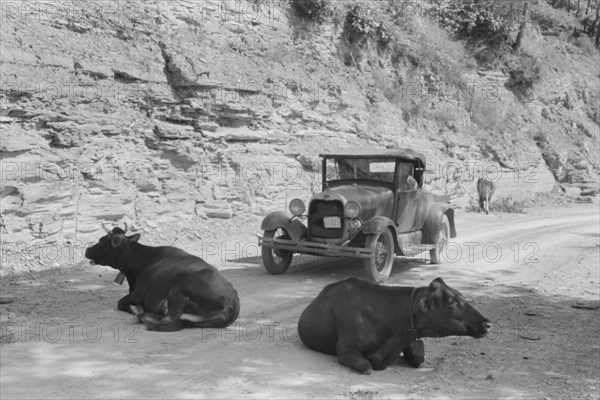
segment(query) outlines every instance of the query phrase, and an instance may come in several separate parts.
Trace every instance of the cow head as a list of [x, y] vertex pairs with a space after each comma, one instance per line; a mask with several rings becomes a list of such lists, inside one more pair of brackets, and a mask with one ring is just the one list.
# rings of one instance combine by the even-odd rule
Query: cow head
[[450, 287], [440, 278], [435, 278], [428, 287], [419, 290], [419, 295], [415, 297], [416, 304], [414, 306], [416, 327], [422, 337], [465, 336], [471, 336], [475, 338], [480, 338], [485, 336], [491, 328], [492, 324], [464, 299], [460, 292]]
[[104, 236], [96, 244], [86, 249], [85, 257], [91, 260], [92, 264], [98, 264], [112, 267], [119, 270], [123, 267], [125, 258], [132, 243], [139, 240], [141, 234], [135, 234], [130, 236], [126, 236], [127, 228], [127, 224], [125, 224], [125, 230], [115, 227], [112, 231], [102, 224], [103, 229], [108, 233]]

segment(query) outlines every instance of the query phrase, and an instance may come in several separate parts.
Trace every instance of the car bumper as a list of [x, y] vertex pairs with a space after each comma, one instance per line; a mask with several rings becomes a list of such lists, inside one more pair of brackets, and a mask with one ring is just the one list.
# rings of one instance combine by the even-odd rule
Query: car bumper
[[370, 259], [375, 257], [375, 253], [370, 249], [359, 247], [352, 247], [326, 243], [321, 243], [304, 240], [299, 241], [276, 239], [266, 239], [262, 236], [258, 236], [258, 245], [262, 247], [291, 251], [297, 253], [335, 257], [350, 257], [366, 259]]

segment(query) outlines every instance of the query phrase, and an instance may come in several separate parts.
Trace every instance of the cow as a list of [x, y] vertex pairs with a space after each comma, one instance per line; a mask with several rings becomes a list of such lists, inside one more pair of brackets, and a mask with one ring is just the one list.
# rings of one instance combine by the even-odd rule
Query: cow
[[226, 327], [235, 321], [239, 315], [240, 303], [236, 289], [217, 269], [200, 258], [175, 247], [167, 246], [155, 247], [139, 244], [140, 233], [126, 237], [127, 224], [124, 229], [116, 227], [111, 230], [101, 224], [107, 234], [101, 238], [98, 243], [86, 249], [85, 256], [94, 264], [109, 266], [119, 271], [118, 279], [126, 276], [129, 286], [129, 293], [118, 301], [118, 309], [134, 314], [151, 331], [174, 331], [189, 327], [218, 328]]
[[491, 330], [491, 323], [463, 298], [460, 292], [451, 288], [440, 278], [436, 278], [426, 287], [404, 287], [382, 286], [370, 281], [356, 278], [349, 278], [326, 286], [301, 314], [298, 323], [298, 331], [301, 341], [309, 348], [330, 355], [336, 355], [339, 363], [364, 374], [371, 374], [372, 370], [384, 370], [403, 353], [405, 360], [414, 367], [419, 367], [424, 361], [424, 348], [422, 337], [467, 336], [482, 338]]
[[492, 196], [496, 190], [495, 183], [483, 177], [480, 177], [477, 182], [477, 188], [479, 200], [480, 211], [485, 210], [487, 215], [489, 213], [489, 206]]

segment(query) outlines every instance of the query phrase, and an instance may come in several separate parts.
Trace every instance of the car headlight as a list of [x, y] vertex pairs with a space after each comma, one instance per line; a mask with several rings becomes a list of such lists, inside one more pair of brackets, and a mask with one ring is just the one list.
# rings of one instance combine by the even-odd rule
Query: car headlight
[[360, 214], [361, 210], [361, 206], [358, 202], [354, 201], [349, 201], [346, 205], [344, 209], [344, 213], [346, 217], [351, 218], [353, 219], [358, 217]]
[[289, 205], [289, 209], [291, 213], [295, 216], [298, 216], [303, 214], [305, 210], [305, 206], [303, 201], [300, 199], [296, 198], [291, 201]]
[[361, 228], [362, 224], [362, 222], [358, 219], [354, 219], [350, 221], [350, 226], [353, 230], [357, 230]]

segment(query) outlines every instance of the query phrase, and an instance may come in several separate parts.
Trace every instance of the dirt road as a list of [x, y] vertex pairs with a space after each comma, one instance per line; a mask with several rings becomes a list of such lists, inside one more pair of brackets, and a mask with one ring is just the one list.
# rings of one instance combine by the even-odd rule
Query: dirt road
[[3, 295], [13, 296], [15, 302], [0, 306], [2, 328], [0, 398], [320, 398], [385, 399], [451, 398], [600, 399], [600, 355], [598, 302], [600, 251], [599, 215], [597, 206], [579, 206], [567, 209], [538, 210], [526, 215], [457, 214], [458, 236], [446, 255], [447, 263], [432, 266], [427, 259], [396, 259], [389, 285], [424, 286], [438, 276], [463, 293], [496, 327], [485, 339], [456, 338], [426, 339], [426, 362], [417, 370], [400, 361], [385, 370], [364, 377], [338, 364], [335, 358], [306, 349], [297, 337], [296, 322], [303, 309], [325, 285], [350, 276], [363, 276], [361, 263], [350, 259], [332, 260], [301, 257], [284, 276], [268, 276], [255, 257], [221, 262], [218, 254], [213, 260], [238, 289], [242, 303], [240, 318], [227, 330], [191, 329], [173, 333], [148, 332], [134, 323], [132, 316], [116, 310], [116, 302], [127, 290], [111, 282], [116, 275], [110, 268], [86, 265], [3, 279], [0, 285]]

